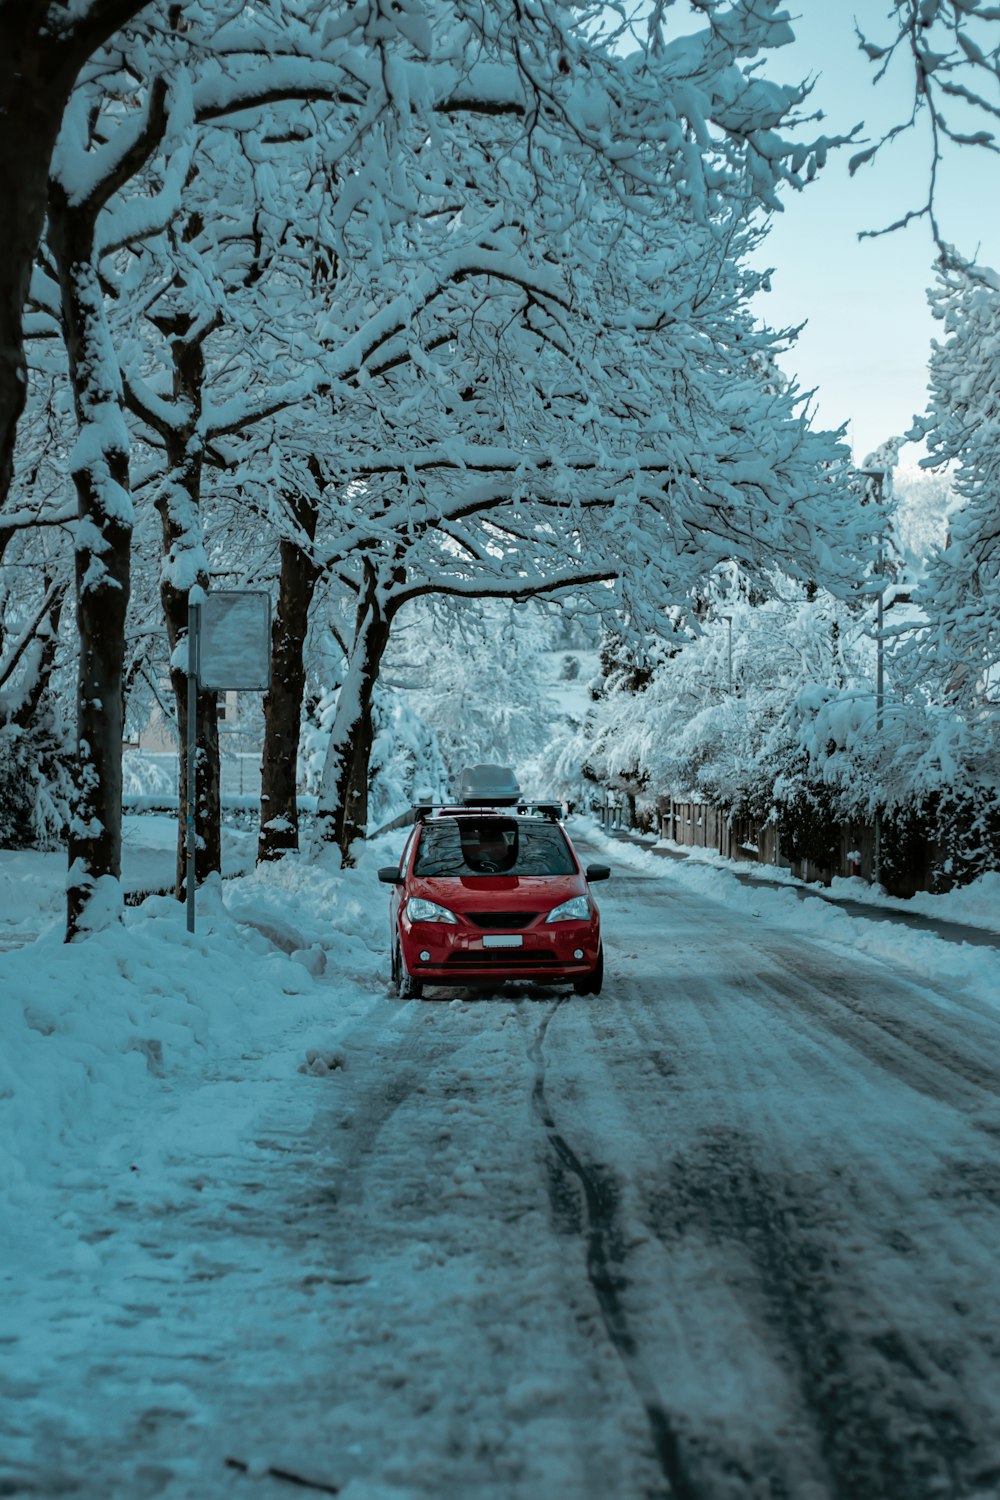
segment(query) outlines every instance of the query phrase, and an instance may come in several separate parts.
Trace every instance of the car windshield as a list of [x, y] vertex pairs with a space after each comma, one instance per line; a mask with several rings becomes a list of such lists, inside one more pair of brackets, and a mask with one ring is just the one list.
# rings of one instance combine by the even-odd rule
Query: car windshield
[[486, 876], [500, 874], [520, 876], [557, 876], [575, 873], [575, 865], [565, 836], [556, 824], [513, 819], [462, 817], [436, 820], [423, 825], [413, 874], [428, 877]]

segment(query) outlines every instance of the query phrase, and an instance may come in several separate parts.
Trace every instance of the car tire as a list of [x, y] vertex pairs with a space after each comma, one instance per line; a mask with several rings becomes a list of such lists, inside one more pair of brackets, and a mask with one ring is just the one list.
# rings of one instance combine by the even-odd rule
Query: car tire
[[397, 996], [403, 1000], [418, 999], [422, 997], [423, 991], [422, 981], [410, 975], [406, 969], [398, 943], [393, 945], [392, 968], [392, 985]]
[[597, 961], [593, 970], [587, 975], [580, 979], [574, 981], [573, 986], [575, 993], [582, 996], [587, 995], [598, 996], [601, 992], [604, 974], [603, 944], [598, 949]]

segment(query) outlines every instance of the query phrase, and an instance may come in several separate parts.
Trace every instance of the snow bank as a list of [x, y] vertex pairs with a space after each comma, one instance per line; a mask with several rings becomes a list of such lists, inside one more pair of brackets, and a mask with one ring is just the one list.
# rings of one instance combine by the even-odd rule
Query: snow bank
[[678, 866], [666, 864], [662, 859], [650, 860], [646, 852], [655, 846], [674, 851], [694, 865], [706, 865], [728, 874], [796, 887], [807, 887], [818, 895], [865, 904], [874, 908], [928, 917], [934, 920], [981, 928], [1000, 934], [1000, 872], [988, 872], [967, 885], [946, 893], [919, 892], [909, 899], [896, 897], [858, 877], [833, 879], [828, 887], [820, 889], [813, 883], [805, 882], [784, 867], [743, 862], [737, 864], [712, 849], [694, 848], [652, 835], [642, 836], [644, 847], [607, 836], [596, 822], [580, 817], [574, 821], [579, 833], [611, 854], [621, 863], [628, 863], [649, 873], [676, 874]]
[[132, 1136], [136, 1153], [158, 1113], [176, 1111], [173, 1126], [162, 1134], [162, 1150], [196, 1126], [183, 1118], [193, 1083], [212, 1083], [212, 1149], [224, 1149], [227, 1138], [246, 1135], [257, 1108], [255, 1083], [306, 1066], [310, 1052], [320, 1073], [335, 1056], [339, 1024], [367, 1008], [383, 993], [386, 903], [373, 871], [395, 853], [399, 835], [365, 850], [361, 868], [347, 872], [291, 857], [224, 886], [212, 883], [199, 893], [198, 932], [187, 934], [183, 907], [171, 898], [153, 897], [127, 913], [124, 924], [68, 947], [61, 940], [61, 924], [53, 925], [35, 943], [0, 955], [0, 1195], [8, 1210], [0, 1215], [11, 1228], [11, 1209], [31, 1211], [47, 1191], [71, 1182], [78, 1171], [128, 1159], [122, 1140]]
[[965, 886], [943, 894], [920, 892], [905, 900], [893, 897], [859, 879], [833, 879], [830, 889], [831, 894], [946, 921], [984, 928], [994, 932], [1000, 932], [1000, 872], [988, 872]]

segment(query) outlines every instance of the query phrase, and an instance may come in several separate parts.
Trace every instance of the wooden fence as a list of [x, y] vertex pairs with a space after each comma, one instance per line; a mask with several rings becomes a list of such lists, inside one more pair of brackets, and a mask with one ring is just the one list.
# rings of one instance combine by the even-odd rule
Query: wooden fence
[[[605, 828], [653, 832], [678, 846], [710, 850], [727, 859], [787, 869], [797, 878], [829, 885], [834, 877], [859, 876], [872, 884], [875, 879], [875, 825], [856, 821], [838, 828], [834, 858], [829, 865], [818, 865], [807, 859], [791, 859], [782, 851], [780, 826], [774, 822], [761, 823], [745, 817], [733, 817], [710, 804], [676, 799], [670, 796], [657, 797], [654, 810], [645, 793], [642, 812], [637, 809], [637, 794], [626, 787], [604, 788], [595, 810]], [[928, 842], [912, 851], [904, 869], [882, 862], [881, 883], [891, 894], [905, 897], [930, 888], [938, 850]]]

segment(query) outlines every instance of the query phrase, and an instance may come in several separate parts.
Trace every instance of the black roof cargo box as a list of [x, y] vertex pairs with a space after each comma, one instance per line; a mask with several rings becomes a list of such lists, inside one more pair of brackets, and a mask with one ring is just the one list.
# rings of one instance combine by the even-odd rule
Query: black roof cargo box
[[516, 778], [511, 768], [493, 765], [481, 764], [465, 768], [459, 776], [458, 801], [467, 806], [514, 806], [520, 801], [521, 792]]

